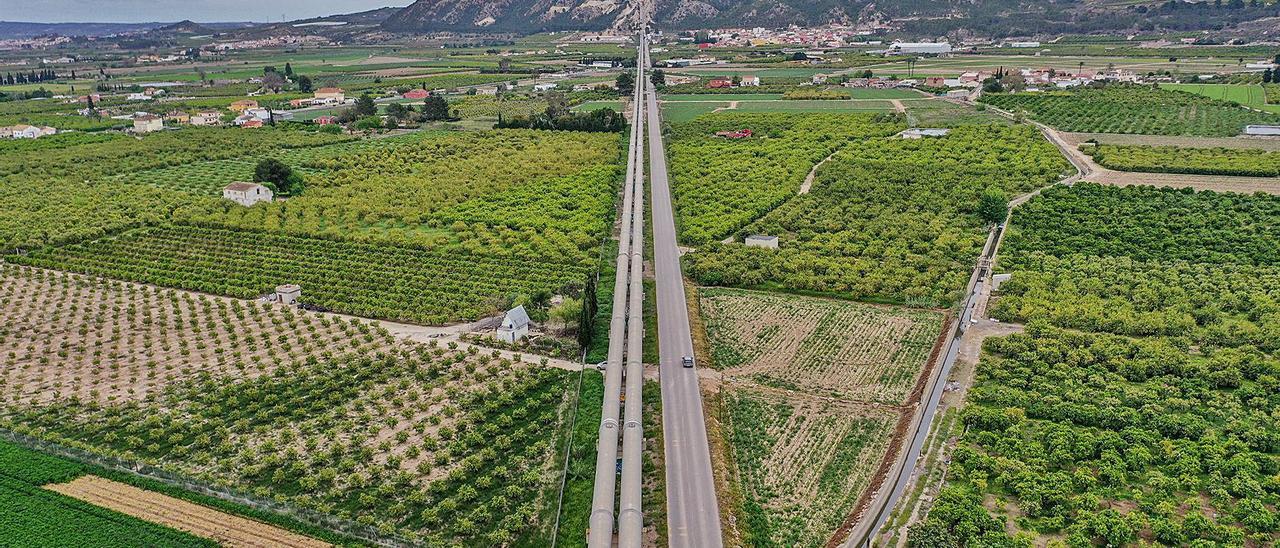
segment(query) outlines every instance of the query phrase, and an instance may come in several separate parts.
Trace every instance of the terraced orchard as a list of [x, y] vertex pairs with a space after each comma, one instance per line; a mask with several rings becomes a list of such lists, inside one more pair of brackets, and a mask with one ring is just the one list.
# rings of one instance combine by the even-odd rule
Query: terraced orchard
[[750, 546], [821, 546], [837, 535], [837, 531], [857, 514], [872, 489], [884, 479], [880, 464], [897, 451], [912, 404], [920, 399], [919, 379], [928, 366], [943, 325], [942, 313], [798, 296], [731, 289], [701, 288], [699, 301], [712, 354], [712, 365], [723, 370], [723, 401], [734, 468], [730, 474], [743, 496], [741, 515], [744, 541]]
[[150, 463], [200, 482], [312, 510], [430, 545], [498, 545], [538, 538], [549, 525], [542, 519], [556, 475], [551, 472], [571, 382], [567, 372], [519, 362], [500, 355], [397, 342], [386, 331], [363, 322], [334, 320], [318, 314], [7, 265], [4, 269], [0, 355], [3, 378], [0, 427], [130, 461]]
[[898, 405], [906, 400], [940, 332], [943, 316], [937, 312], [886, 307], [850, 302], [728, 289], [701, 289], [703, 311], [709, 336], [713, 342], [714, 364], [730, 375], [745, 377], [762, 384], [844, 399]]

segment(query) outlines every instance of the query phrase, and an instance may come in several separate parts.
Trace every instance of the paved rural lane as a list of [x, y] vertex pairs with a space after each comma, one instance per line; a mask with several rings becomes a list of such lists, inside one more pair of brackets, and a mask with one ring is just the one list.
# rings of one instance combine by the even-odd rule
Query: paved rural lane
[[647, 94], [652, 223], [656, 285], [658, 333], [665, 456], [669, 546], [673, 548], [713, 548], [722, 546], [719, 515], [698, 377], [696, 368], [683, 368], [681, 357], [694, 355], [687, 306], [679, 259], [670, 190], [656, 93], [651, 87]]

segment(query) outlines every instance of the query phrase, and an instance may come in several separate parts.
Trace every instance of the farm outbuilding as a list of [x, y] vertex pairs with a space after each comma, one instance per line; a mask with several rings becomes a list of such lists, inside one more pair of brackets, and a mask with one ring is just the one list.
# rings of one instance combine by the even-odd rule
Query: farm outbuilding
[[496, 338], [501, 341], [509, 343], [514, 343], [528, 336], [530, 320], [525, 308], [521, 305], [509, 310], [505, 315], [502, 322], [496, 331]]
[[920, 139], [926, 137], [942, 137], [948, 135], [951, 129], [941, 128], [911, 128], [902, 132], [901, 136], [905, 139]]
[[890, 53], [907, 54], [942, 54], [951, 53], [953, 47], [947, 42], [919, 42], [915, 43], [907, 42], [898, 42], [891, 45], [889, 49]]
[[272, 202], [274, 198], [274, 194], [272, 190], [261, 184], [245, 182], [234, 182], [223, 188], [223, 198], [230, 200], [244, 206], [248, 207], [260, 202]]
[[1012, 275], [1011, 273], [1006, 273], [1002, 274], [997, 274], [992, 277], [991, 291], [998, 291], [998, 290], [1001, 285], [1011, 279]]
[[1275, 136], [1280, 136], [1280, 126], [1272, 125], [1247, 125], [1245, 128], [1245, 135], [1252, 135]]
[[771, 249], [778, 249], [779, 245], [779, 241], [778, 236], [770, 235], [751, 235], [746, 237], [744, 242], [747, 247], [757, 247]]
[[282, 304], [291, 305], [296, 304], [301, 295], [301, 289], [299, 285], [293, 284], [285, 284], [277, 287], [275, 291], [276, 301]]

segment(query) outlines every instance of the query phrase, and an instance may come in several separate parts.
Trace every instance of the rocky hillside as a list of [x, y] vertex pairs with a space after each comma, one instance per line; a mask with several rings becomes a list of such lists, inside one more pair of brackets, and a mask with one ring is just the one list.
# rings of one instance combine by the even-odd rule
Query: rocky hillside
[[[998, 37], [1103, 32], [1113, 33], [1130, 32], [1221, 30], [1264, 18], [1280, 16], [1280, 3], [1234, 1], [1186, 3], [1179, 0], [895, 0], [886, 3], [875, 0], [648, 0], [654, 3], [654, 21], [660, 29], [673, 30], [725, 27], [782, 27], [790, 25], [810, 26], [831, 23], [888, 22], [905, 36], [941, 36], [945, 35]], [[419, 0], [388, 17], [382, 28], [395, 32], [530, 33], [555, 30], [598, 30], [626, 25], [632, 16], [630, 0]]]
[[458, 32], [526, 33], [554, 30], [588, 30], [609, 28], [630, 14], [630, 2], [626, 0], [419, 0], [387, 19], [382, 25], [386, 29], [399, 32], [453, 31]]

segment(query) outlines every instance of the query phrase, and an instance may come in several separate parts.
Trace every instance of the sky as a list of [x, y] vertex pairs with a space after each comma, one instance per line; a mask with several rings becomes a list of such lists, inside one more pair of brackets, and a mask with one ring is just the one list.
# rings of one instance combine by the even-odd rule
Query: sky
[[287, 21], [325, 15], [359, 12], [382, 7], [408, 5], [412, 0], [0, 0], [0, 21], [47, 22], [174, 22], [186, 19], [202, 22], [280, 22], [282, 14]]

